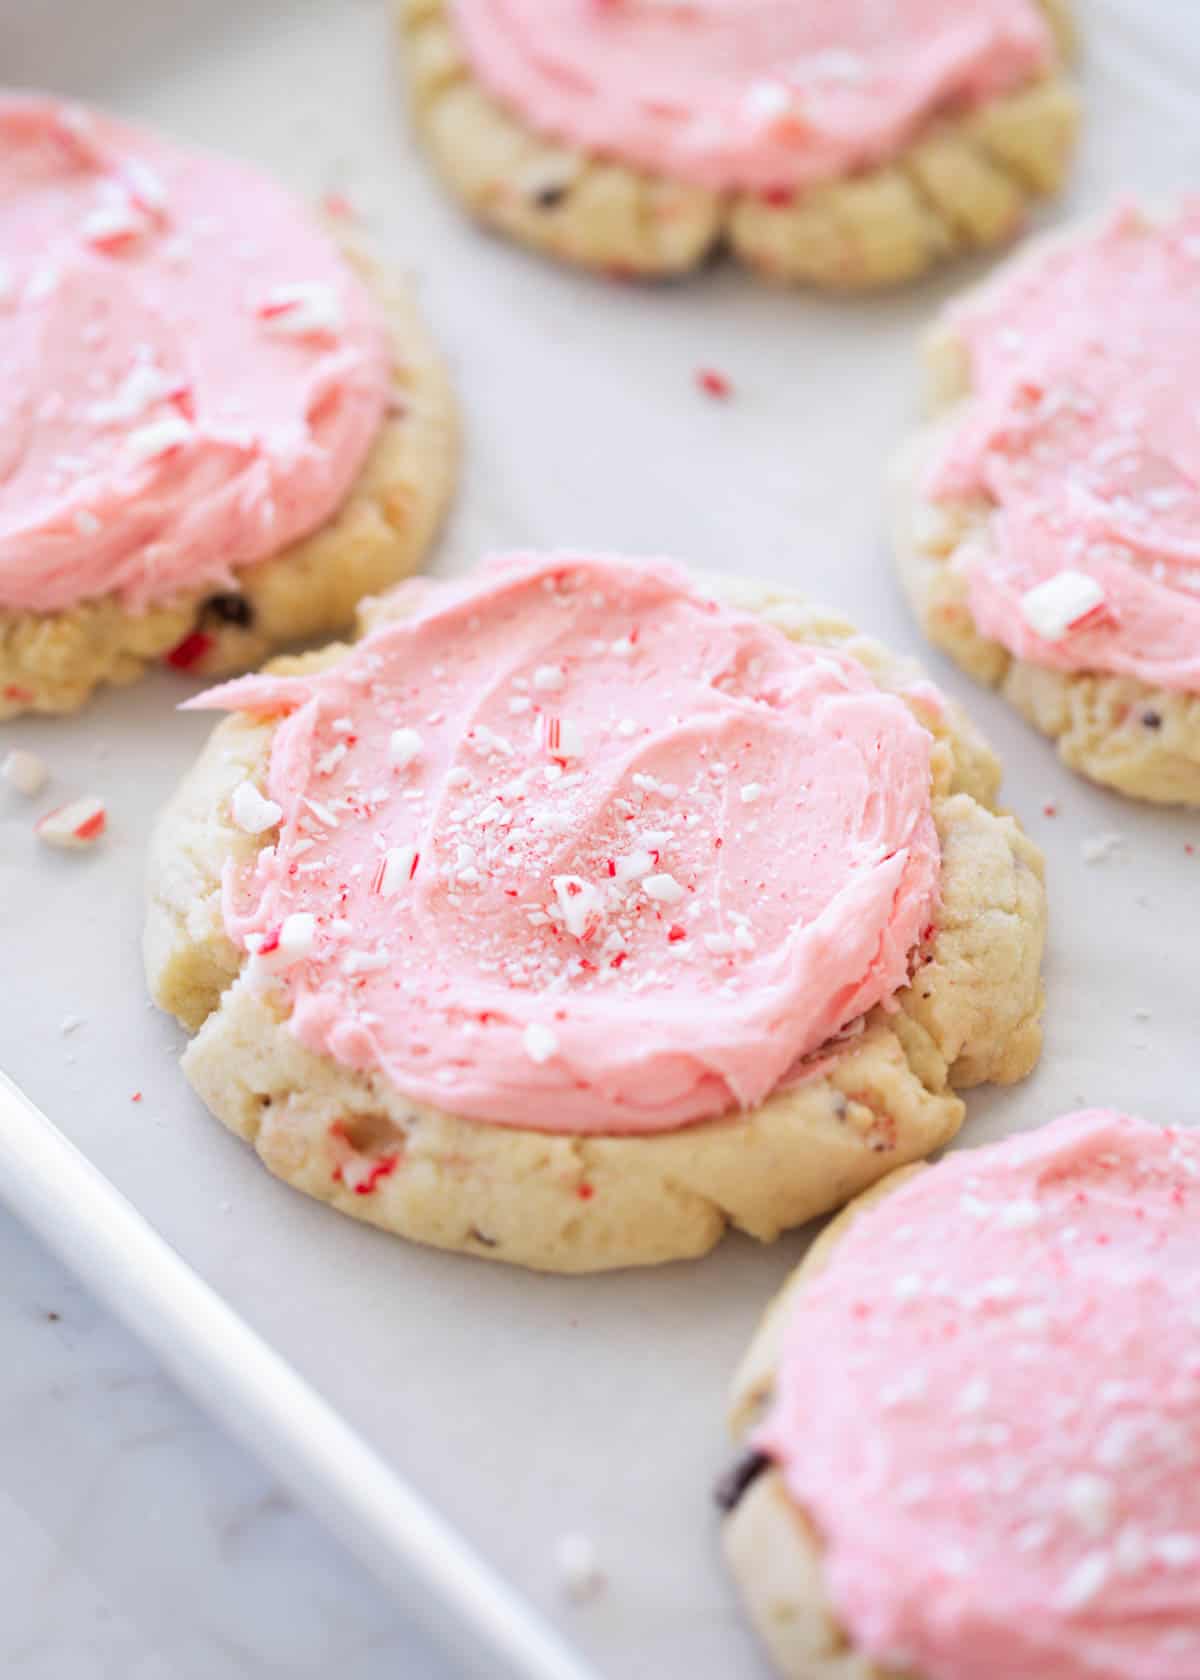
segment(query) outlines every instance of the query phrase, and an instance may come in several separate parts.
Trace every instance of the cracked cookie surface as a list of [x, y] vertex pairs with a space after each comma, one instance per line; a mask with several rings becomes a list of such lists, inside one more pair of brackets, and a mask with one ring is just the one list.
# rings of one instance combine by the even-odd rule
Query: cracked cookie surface
[[[961, 1086], [1023, 1078], [1039, 1055], [1045, 910], [1040, 854], [1012, 819], [994, 810], [1000, 767], [964, 716], [923, 684], [914, 668], [788, 592], [705, 579], [721, 600], [761, 616], [797, 642], [851, 654], [879, 688], [899, 693], [932, 736], [932, 811], [942, 849], [941, 911], [894, 1010], [873, 1008], [856, 1031], [812, 1056], [812, 1073], [751, 1109], [649, 1135], [568, 1135], [490, 1124], [409, 1099], [379, 1072], [357, 1072], [301, 1045], [276, 1006], [246, 983], [245, 957], [225, 932], [219, 883], [227, 863], [246, 864], [272, 836], [246, 834], [231, 820], [232, 791], [247, 780], [261, 786], [275, 722], [237, 714], [222, 722], [157, 826], [151, 854], [146, 956], [152, 996], [196, 1034], [182, 1062], [187, 1077], [213, 1112], [253, 1146], [275, 1174], [342, 1211], [417, 1240], [542, 1269], [580, 1271], [657, 1262], [706, 1253], [731, 1226], [764, 1240], [846, 1200], [896, 1167], [923, 1157], [953, 1137], [962, 1120]], [[339, 661], [348, 650], [336, 647], [278, 668], [308, 672]], [[374, 628], [407, 608], [385, 600], [371, 606], [364, 628]]]
[[[765, 280], [854, 292], [905, 283], [955, 255], [1007, 242], [1017, 234], [1032, 200], [1059, 191], [1072, 152], [1078, 120], [1077, 97], [1057, 66], [1022, 88], [987, 99], [974, 110], [931, 118], [892, 160], [793, 192], [721, 191], [633, 168], [545, 138], [484, 90], [467, 61], [445, 0], [399, 0], [397, 12], [414, 121], [443, 179], [470, 212], [488, 227], [561, 260], [621, 276], [662, 277], [687, 273], [724, 246]], [[1039, 0], [1063, 56], [1070, 50], [1071, 28], [1064, 0]]]

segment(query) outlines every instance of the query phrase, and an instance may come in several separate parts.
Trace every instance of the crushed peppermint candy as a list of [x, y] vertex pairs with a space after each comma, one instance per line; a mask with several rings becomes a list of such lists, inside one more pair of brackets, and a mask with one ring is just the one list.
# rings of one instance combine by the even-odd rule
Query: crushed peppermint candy
[[411, 727], [406, 726], [394, 730], [390, 736], [389, 747], [390, 761], [396, 769], [407, 769], [423, 752], [424, 745], [422, 737], [418, 731]]
[[1082, 843], [1081, 849], [1084, 862], [1090, 866], [1105, 862], [1118, 853], [1124, 844], [1124, 836], [1114, 831], [1106, 831], [1086, 838]]
[[20, 749], [13, 749], [6, 754], [0, 764], [0, 776], [9, 787], [28, 798], [40, 793], [48, 780], [49, 772], [43, 760], [32, 752]]
[[1020, 599], [1020, 610], [1025, 621], [1042, 640], [1058, 642], [1074, 630], [1096, 623], [1105, 609], [1106, 599], [1102, 586], [1089, 574], [1066, 569], [1029, 590]]
[[388, 849], [380, 860], [372, 880], [372, 890], [384, 898], [394, 897], [415, 876], [419, 861], [419, 853], [411, 844]]
[[61, 849], [84, 849], [93, 845], [104, 834], [107, 824], [107, 813], [104, 801], [95, 797], [82, 797], [55, 809], [43, 816], [35, 826], [35, 832], [42, 841]]
[[103, 250], [113, 250], [140, 237], [147, 229], [146, 218], [133, 203], [118, 203], [99, 206], [85, 218], [80, 231], [84, 241]]
[[537, 1022], [526, 1025], [523, 1035], [523, 1043], [526, 1055], [536, 1064], [544, 1064], [556, 1056], [559, 1050], [559, 1042], [556, 1034], [547, 1026]]
[[193, 426], [181, 416], [171, 416], [152, 422], [129, 433], [124, 442], [124, 456], [132, 464], [142, 464], [161, 459], [171, 454], [193, 439], [195, 435]]
[[282, 809], [278, 803], [263, 796], [257, 787], [247, 779], [235, 788], [231, 797], [231, 811], [235, 825], [245, 833], [255, 835], [260, 834], [277, 825], [282, 817]]
[[248, 947], [264, 966], [271, 970], [286, 968], [308, 956], [313, 950], [316, 939], [316, 918], [312, 912], [293, 912], [286, 917], [277, 930], [270, 934], [256, 937], [254, 945], [247, 941]]
[[[393, 620], [325, 673], [240, 679], [236, 703], [276, 717], [269, 798], [253, 786], [236, 801], [243, 819], [274, 843], [243, 859], [236, 940], [249, 951], [253, 933], [276, 992], [292, 997], [300, 1041], [364, 1071], [385, 1065], [421, 1101], [516, 1124], [547, 1112], [547, 1129], [564, 1129], [574, 1108], [602, 1128], [616, 1088], [639, 1129], [666, 1124], [658, 1090], [616, 1024], [628, 1009], [652, 1037], [683, 1014], [744, 1017], [736, 1035], [755, 1044], [778, 1009], [765, 976], [782, 940], [844, 890], [848, 868], [873, 868], [880, 835], [859, 835], [855, 817], [809, 876], [782, 824], [761, 820], [780, 797], [794, 810], [816, 773], [809, 743], [813, 698], [876, 707], [868, 753], [882, 737], [894, 746], [916, 793], [915, 823], [927, 798], [926, 736], [902, 701], [883, 698], [848, 659], [829, 671], [755, 621], [684, 592], [666, 567], [513, 559], [498, 583], [481, 573], [478, 612], [454, 595], [454, 635], [420, 601], [413, 621]], [[712, 1111], [756, 1099], [712, 1071], [701, 1025], [652, 1055], [650, 1069], [694, 1065], [695, 1081], [670, 1074], [681, 1111], [695, 1100]], [[795, 1023], [766, 1033], [776, 1078], [846, 1024], [839, 1016], [813, 1027], [805, 994]], [[287, 972], [269, 937], [297, 910], [316, 915], [314, 944]], [[522, 1062], [550, 1062], [571, 1043], [571, 1078], [536, 1078]], [[863, 969], [832, 960], [860, 1016]], [[681, 644], [678, 622], [702, 612], [704, 636]], [[598, 1056], [632, 1068], [617, 1083], [594, 1071]], [[905, 963], [869, 995], [905, 982]], [[728, 821], [753, 803], [755, 818]], [[779, 747], [805, 742], [792, 758]]]
[[331, 285], [321, 282], [303, 282], [276, 288], [265, 296], [255, 310], [267, 331], [283, 337], [335, 336], [342, 331], [345, 323], [344, 311], [336, 289]]

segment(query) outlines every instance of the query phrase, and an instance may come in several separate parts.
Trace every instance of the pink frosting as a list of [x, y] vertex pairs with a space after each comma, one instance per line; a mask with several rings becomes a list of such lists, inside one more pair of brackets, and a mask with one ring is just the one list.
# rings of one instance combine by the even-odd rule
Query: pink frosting
[[790, 1493], [812, 1518], [825, 1549], [823, 1571], [837, 1615], [868, 1658], [934, 1680], [1194, 1680], [1200, 1663], [1200, 1131], [1172, 1131], [1109, 1112], [1091, 1110], [992, 1148], [963, 1152], [915, 1178], [852, 1226], [824, 1272], [802, 1291], [787, 1327], [777, 1397], [759, 1442], [780, 1464]]
[[[1169, 689], [1200, 691], [1200, 406], [1196, 401], [1192, 362], [1200, 369], [1200, 202], [1197, 197], [1164, 222], [1151, 223], [1130, 207], [1116, 212], [1100, 229], [1050, 250], [951, 314], [950, 325], [969, 350], [974, 390], [930, 483], [936, 498], [983, 494], [995, 504], [988, 541], [969, 552], [969, 608], [982, 631], [1025, 660], [1062, 670], [1126, 674]], [[1029, 625], [1022, 605], [1029, 591], [1065, 571], [1094, 580], [1103, 599], [1075, 628], [1049, 640]]]
[[0, 609], [50, 612], [115, 591], [132, 610], [205, 585], [229, 586], [235, 569], [270, 555], [324, 522], [345, 497], [382, 422], [388, 389], [389, 353], [382, 323], [368, 296], [332, 246], [285, 191], [245, 166], [180, 148], [97, 113], [42, 98], [0, 95], [0, 527]]
[[791, 188], [826, 180], [896, 155], [920, 126], [948, 104], [971, 106], [1032, 80], [1054, 59], [1053, 37], [1032, 0], [766, 0], [452, 0], [453, 21], [475, 72], [485, 87], [542, 133], [647, 170], [718, 190]]
[[213, 690], [195, 704], [283, 717], [273, 735], [267, 790], [282, 816], [279, 837], [246, 876], [227, 882], [227, 928], [256, 957], [251, 982], [282, 986], [294, 1032], [306, 1046], [358, 1069], [381, 1070], [405, 1094], [473, 1118], [558, 1132], [655, 1132], [758, 1103], [839, 1030], [900, 988], [935, 905], [941, 856], [930, 810], [930, 738], [901, 700], [878, 690], [855, 659], [796, 645], [768, 623], [702, 597], [672, 565], [561, 555], [504, 557], [462, 585], [416, 585], [415, 615], [372, 632], [337, 667], [313, 677], [249, 677]]

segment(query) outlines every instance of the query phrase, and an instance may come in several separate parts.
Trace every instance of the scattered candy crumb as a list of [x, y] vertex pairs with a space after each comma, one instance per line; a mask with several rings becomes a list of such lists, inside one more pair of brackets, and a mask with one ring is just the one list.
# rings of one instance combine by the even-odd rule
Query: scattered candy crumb
[[530, 1023], [525, 1029], [523, 1036], [524, 1050], [531, 1060], [538, 1064], [544, 1063], [556, 1055], [559, 1047], [557, 1037], [551, 1029], [539, 1023]]
[[1094, 865], [1108, 860], [1121, 848], [1124, 842], [1122, 835], [1113, 831], [1099, 833], [1085, 839], [1082, 845], [1082, 853], [1085, 864]]
[[581, 1533], [563, 1534], [556, 1542], [554, 1549], [554, 1563], [560, 1591], [573, 1603], [581, 1604], [598, 1595], [605, 1585], [605, 1578], [599, 1564], [595, 1546], [588, 1536]]
[[1065, 569], [1025, 593], [1020, 599], [1020, 611], [1028, 626], [1045, 641], [1056, 642], [1064, 639], [1071, 631], [1092, 626], [1108, 614], [1104, 589], [1089, 574], [1070, 569]]
[[697, 385], [705, 394], [717, 400], [727, 400], [733, 395], [733, 386], [728, 377], [719, 371], [711, 368], [699, 368], [695, 376]]
[[107, 823], [106, 808], [103, 801], [94, 797], [84, 797], [52, 810], [39, 820], [35, 829], [38, 838], [50, 845], [65, 849], [83, 849], [95, 843], [105, 831]]
[[282, 816], [281, 807], [275, 802], [265, 798], [251, 782], [245, 780], [235, 788], [231, 800], [231, 811], [235, 825], [244, 832], [251, 834], [259, 834], [276, 825]]
[[48, 779], [48, 770], [43, 760], [31, 752], [13, 748], [0, 762], [0, 776], [8, 786], [26, 797], [33, 797], [41, 791]]
[[207, 654], [213, 645], [213, 637], [205, 632], [197, 630], [184, 637], [180, 642], [165, 655], [165, 663], [173, 669], [185, 671], [193, 667]]

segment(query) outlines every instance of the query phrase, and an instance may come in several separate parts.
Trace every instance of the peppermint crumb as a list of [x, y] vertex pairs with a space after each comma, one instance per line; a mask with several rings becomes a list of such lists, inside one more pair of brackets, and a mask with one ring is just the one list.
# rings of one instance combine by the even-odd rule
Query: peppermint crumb
[[1082, 1531], [1092, 1539], [1098, 1539], [1107, 1533], [1112, 1523], [1114, 1494], [1112, 1485], [1107, 1479], [1088, 1472], [1073, 1475], [1066, 1484], [1063, 1499], [1066, 1510]]
[[583, 1603], [593, 1598], [603, 1589], [605, 1581], [593, 1542], [583, 1533], [568, 1533], [557, 1539], [554, 1549], [554, 1563], [559, 1586], [564, 1595], [573, 1603]]
[[686, 895], [686, 891], [674, 877], [666, 872], [645, 877], [642, 882], [642, 886], [648, 897], [658, 902], [671, 904], [681, 901]]
[[401, 727], [392, 732], [389, 744], [389, 755], [392, 765], [399, 769], [407, 768], [419, 757], [423, 749], [423, 741], [418, 731], [410, 727]]
[[35, 753], [13, 748], [0, 763], [0, 776], [8, 786], [26, 797], [36, 796], [43, 788], [48, 778], [48, 771], [44, 762]]
[[702, 367], [696, 371], [695, 379], [698, 387], [706, 395], [717, 400], [728, 400], [733, 394], [732, 382], [726, 375], [713, 368]]
[[922, 1279], [919, 1275], [910, 1273], [902, 1275], [895, 1280], [892, 1289], [893, 1296], [899, 1300], [915, 1299], [924, 1292], [924, 1284]]
[[257, 307], [256, 313], [266, 330], [284, 336], [335, 335], [341, 330], [344, 320], [342, 305], [334, 287], [324, 282], [301, 282], [275, 288]]
[[244, 832], [254, 835], [262, 833], [279, 823], [282, 816], [282, 808], [275, 802], [264, 797], [251, 781], [244, 781], [235, 788], [231, 800], [231, 812], [235, 825]]
[[755, 783], [750, 783], [743, 786], [740, 791], [740, 798], [743, 804], [755, 804], [760, 798], [763, 791], [761, 784]]
[[1057, 1596], [1056, 1602], [1061, 1609], [1069, 1611], [1079, 1609], [1094, 1600], [1104, 1588], [1109, 1576], [1110, 1566], [1106, 1555], [1101, 1552], [1094, 1552], [1085, 1556], [1067, 1578]]
[[561, 690], [565, 684], [565, 675], [561, 667], [546, 664], [536, 668], [533, 677], [533, 684], [536, 689], [545, 692], [555, 692]]
[[1057, 642], [1101, 612], [1105, 606], [1105, 594], [1098, 582], [1088, 574], [1070, 569], [1065, 569], [1025, 593], [1019, 603], [1022, 616], [1034, 633], [1046, 641]]
[[1105, 831], [1089, 837], [1082, 842], [1082, 854], [1085, 864], [1092, 866], [1106, 861], [1116, 853], [1123, 844], [1123, 835], [1113, 831]]
[[83, 1017], [76, 1015], [68, 1014], [61, 1019], [59, 1031], [65, 1036], [77, 1031], [83, 1024]]
[[35, 826], [35, 832], [43, 842], [61, 849], [82, 849], [92, 846], [103, 834], [107, 824], [107, 815], [104, 801], [94, 797], [83, 797], [47, 813]]
[[533, 1062], [540, 1065], [548, 1061], [558, 1053], [559, 1045], [556, 1034], [543, 1024], [534, 1022], [528, 1025], [524, 1030], [523, 1041], [525, 1052]]

